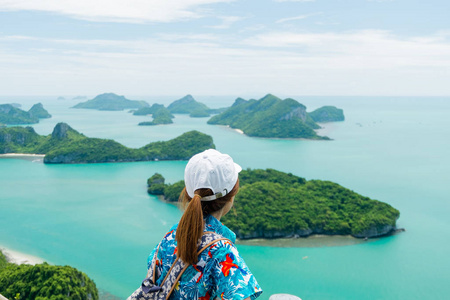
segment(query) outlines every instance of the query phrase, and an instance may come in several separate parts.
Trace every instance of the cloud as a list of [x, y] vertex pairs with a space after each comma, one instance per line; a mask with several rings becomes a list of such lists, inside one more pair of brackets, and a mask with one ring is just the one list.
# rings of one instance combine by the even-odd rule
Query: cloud
[[180, 94], [188, 92], [202, 94], [231, 94], [267, 92], [287, 94], [367, 95], [394, 94], [450, 94], [449, 79], [450, 75], [450, 37], [448, 32], [439, 32], [431, 36], [419, 36], [408, 38], [401, 38], [388, 31], [376, 30], [363, 30], [338, 33], [319, 33], [275, 32], [257, 33], [244, 41], [227, 35], [174, 35], [162, 34], [150, 39], [120, 40], [56, 39], [21, 36], [0, 36], [0, 65], [4, 66], [0, 72], [0, 81], [4, 85], [3, 93], [15, 94], [24, 92], [23, 86], [27, 86], [26, 93], [55, 94], [93, 94], [107, 90], [114, 90], [123, 94]]
[[298, 33], [274, 32], [257, 35], [244, 41], [245, 44], [259, 48], [264, 47], [265, 49], [272, 48], [291, 53], [296, 53], [297, 61], [302, 63], [297, 66], [325, 69], [338, 69], [347, 70], [351, 69], [370, 70], [392, 70], [404, 68], [436, 68], [444, 70], [450, 68], [450, 42], [440, 34], [429, 37], [398, 38], [388, 31], [376, 30], [363, 30], [343, 33]]
[[222, 22], [222, 24], [218, 25], [207, 26], [208, 28], [219, 29], [227, 29], [231, 27], [234, 23], [244, 19], [243, 17], [233, 16], [220, 16], [218, 17]]
[[226, 2], [231, 2], [234, 0], [130, 0], [75, 0], [0, 0], [0, 11], [19, 11], [23, 10], [40, 11], [62, 14], [70, 16], [74, 18], [99, 22], [122, 22], [135, 23], [158, 22], [171, 22], [201, 17], [201, 13], [197, 10], [201, 6], [215, 3]]
[[277, 2], [314, 2], [317, 0], [274, 0]]
[[303, 15], [298, 16], [294, 17], [284, 18], [278, 20], [274, 23], [281, 23], [288, 22], [296, 20], [300, 20], [308, 18], [314, 16], [322, 14], [320, 11], [319, 13], [315, 13]]

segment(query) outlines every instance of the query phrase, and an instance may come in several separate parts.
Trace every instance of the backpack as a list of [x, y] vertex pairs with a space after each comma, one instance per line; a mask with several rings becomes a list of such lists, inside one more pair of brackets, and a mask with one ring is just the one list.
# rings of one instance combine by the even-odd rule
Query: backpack
[[[156, 285], [157, 278], [156, 265], [157, 256], [161, 242], [160, 242], [154, 255], [146, 277], [139, 288], [134, 291], [126, 300], [165, 300], [169, 298], [176, 284], [189, 265], [183, 262], [183, 261], [177, 257], [160, 286]], [[205, 232], [198, 244], [198, 256], [207, 248], [213, 244], [221, 240], [229, 240], [216, 233], [212, 232]]]

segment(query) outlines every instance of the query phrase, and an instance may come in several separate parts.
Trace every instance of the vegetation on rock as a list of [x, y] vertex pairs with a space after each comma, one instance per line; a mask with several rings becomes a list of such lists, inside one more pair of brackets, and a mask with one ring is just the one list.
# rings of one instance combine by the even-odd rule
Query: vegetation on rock
[[69, 266], [53, 266], [46, 263], [34, 265], [18, 265], [6, 262], [4, 255], [0, 252], [0, 293], [8, 299], [51, 300], [69, 299], [70, 300], [98, 300], [98, 292], [95, 283], [85, 274]]
[[[396, 221], [399, 216], [399, 211], [385, 203], [362, 196], [333, 182], [316, 180], [307, 181], [303, 178], [271, 169], [263, 170], [249, 170], [242, 170], [239, 176], [240, 182], [240, 190], [234, 202], [235, 213], [229, 213], [220, 220], [236, 233], [238, 238], [246, 239], [251, 238], [271, 238], [301, 236], [308, 236], [312, 234], [341, 235], [351, 235], [359, 238], [380, 236], [392, 233], [396, 228]], [[176, 201], [184, 186], [184, 182], [180, 181], [172, 185], [165, 185], [164, 196], [167, 201]]]
[[191, 112], [190, 115], [190, 117], [196, 118], [200, 118], [209, 117], [210, 115], [210, 114], [207, 110], [203, 110], [199, 109], [201, 110], [196, 110]]
[[51, 116], [48, 112], [48, 111], [44, 109], [43, 105], [40, 103], [36, 103], [38, 104], [33, 105], [31, 109], [27, 112], [31, 115], [29, 116], [40, 118], [51, 118]]
[[74, 108], [93, 109], [111, 111], [118, 111], [123, 110], [129, 108], [133, 108], [138, 109], [142, 107], [146, 107], [149, 106], [147, 102], [143, 101], [133, 100], [126, 99], [124, 96], [120, 96], [113, 93], [105, 93], [99, 95], [92, 99], [85, 102], [82, 102], [72, 107]]
[[52, 134], [47, 136], [40, 136], [30, 127], [13, 127], [0, 129], [0, 153], [24, 153], [45, 154], [44, 163], [90, 163], [113, 162], [147, 161], [152, 160], [187, 160], [195, 154], [210, 148], [215, 147], [211, 136], [195, 131], [186, 132], [178, 137], [168, 141], [154, 142], [137, 149], [128, 148], [113, 140], [94, 138], [89, 138], [77, 132], [68, 125], [64, 123], [58, 123], [55, 127]]
[[186, 95], [186, 96], [180, 99], [173, 102], [168, 106], [168, 110], [172, 113], [177, 114], [190, 114], [195, 111], [208, 111], [209, 109], [205, 104], [198, 102], [190, 95]]
[[137, 110], [133, 112], [133, 115], [149, 115], [153, 114], [159, 110], [163, 109], [166, 110], [168, 109], [163, 106], [165, 105], [155, 103], [150, 107], [142, 107]]
[[161, 174], [157, 173], [154, 174], [154, 175], [147, 180], [148, 192], [148, 193], [156, 195], [162, 195], [164, 194], [165, 184], [165, 179]]
[[331, 122], [344, 121], [345, 119], [342, 109], [337, 108], [333, 106], [324, 106], [322, 107], [317, 109], [310, 113], [309, 114], [314, 121], [323, 123], [326, 122]]
[[158, 104], [153, 104], [152, 107], [148, 108], [144, 108], [140, 109], [133, 114], [136, 115], [141, 115], [152, 114], [153, 120], [149, 122], [142, 122], [138, 124], [140, 125], [154, 125], [167, 124], [171, 124], [173, 123], [172, 118], [175, 118], [174, 117], [169, 111], [169, 110], [162, 105]]

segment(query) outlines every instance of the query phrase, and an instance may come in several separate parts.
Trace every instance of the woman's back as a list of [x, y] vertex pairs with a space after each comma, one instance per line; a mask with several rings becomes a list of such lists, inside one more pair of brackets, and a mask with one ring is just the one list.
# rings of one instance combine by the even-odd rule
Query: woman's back
[[[206, 248], [200, 255], [197, 263], [189, 266], [183, 274], [171, 294], [170, 299], [244, 299], [248, 297], [255, 298], [263, 292], [234, 245], [236, 235], [213, 216], [206, 215], [204, 221], [205, 226], [204, 231], [214, 232], [228, 239], [219, 241]], [[156, 266], [156, 271], [159, 277], [155, 284], [160, 285], [177, 257], [177, 247], [176, 236], [177, 224], [164, 236], [159, 247]], [[149, 266], [157, 248], [155, 248], [149, 257]]]

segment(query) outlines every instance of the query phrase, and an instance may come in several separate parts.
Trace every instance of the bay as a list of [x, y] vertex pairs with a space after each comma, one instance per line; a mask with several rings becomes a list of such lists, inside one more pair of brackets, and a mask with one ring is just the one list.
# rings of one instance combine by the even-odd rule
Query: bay
[[[312, 110], [323, 105], [334, 105], [344, 109], [346, 122], [328, 124], [319, 132], [330, 137], [332, 141], [287, 140], [250, 138], [226, 127], [207, 125], [205, 118], [197, 119], [177, 115], [172, 125], [143, 127], [136, 124], [150, 118], [134, 116], [126, 111], [112, 112], [70, 109], [75, 103], [71, 101], [57, 101], [50, 97], [0, 97], [0, 103], [17, 102], [27, 109], [40, 100], [53, 117], [33, 126], [39, 134], [50, 134], [56, 122], [65, 122], [87, 136], [113, 139], [130, 147], [140, 147], [150, 142], [173, 138], [188, 130], [197, 130], [212, 135], [217, 149], [230, 155], [245, 168], [273, 168], [311, 179], [331, 180], [366, 196], [389, 203], [401, 211], [398, 226], [406, 228], [406, 232], [393, 236], [350, 245], [336, 244], [326, 237], [322, 242], [296, 247], [291, 243], [268, 246], [241, 244], [237, 247], [264, 290], [262, 300], [275, 293], [291, 293], [306, 299], [443, 299], [449, 294], [450, 262], [447, 256], [450, 251], [449, 155], [450, 143], [449, 97], [293, 97]], [[181, 214], [175, 206], [163, 203], [146, 193], [146, 179], [156, 172], [161, 173], [169, 183], [182, 179], [186, 161], [75, 165], [50, 165], [18, 159], [0, 159], [0, 245], [41, 257], [54, 264], [69, 264], [87, 273], [101, 288], [123, 299], [136, 288], [145, 273], [147, 255], [170, 227], [177, 222]], [[231, 106], [234, 97], [195, 97], [213, 107]], [[167, 104], [177, 98], [146, 97], [147, 101]]]

